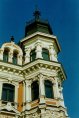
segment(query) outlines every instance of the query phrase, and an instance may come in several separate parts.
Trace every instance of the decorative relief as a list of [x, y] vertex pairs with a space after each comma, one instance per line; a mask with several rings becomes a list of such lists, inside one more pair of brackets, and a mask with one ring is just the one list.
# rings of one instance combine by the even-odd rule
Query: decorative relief
[[69, 118], [67, 117], [66, 117], [64, 113], [62, 112], [55, 111], [47, 110], [42, 113], [38, 113], [36, 112], [30, 115], [30, 114], [25, 117], [26, 118], [41, 118], [39, 117], [44, 118]]
[[44, 79], [44, 75], [40, 73], [40, 74], [37, 75], [38, 78]]

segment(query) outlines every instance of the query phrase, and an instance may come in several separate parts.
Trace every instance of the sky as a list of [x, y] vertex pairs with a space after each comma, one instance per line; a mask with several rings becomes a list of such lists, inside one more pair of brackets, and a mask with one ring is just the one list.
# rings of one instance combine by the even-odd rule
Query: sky
[[14, 36], [16, 44], [17, 43], [24, 37], [25, 33], [25, 28], [26, 22], [32, 19], [33, 19], [33, 13], [35, 9], [36, 4], [37, 5], [41, 13], [41, 18], [46, 19], [48, 20], [50, 24], [54, 34], [55, 35], [57, 36], [59, 43], [61, 47], [61, 51], [58, 56], [58, 60], [62, 63], [65, 70], [67, 76], [67, 80], [63, 82], [63, 91], [65, 103], [65, 105], [67, 108], [70, 118], [79, 118], [79, 0], [0, 0], [0, 47], [3, 43], [11, 41], [10, 40], [10, 36]]

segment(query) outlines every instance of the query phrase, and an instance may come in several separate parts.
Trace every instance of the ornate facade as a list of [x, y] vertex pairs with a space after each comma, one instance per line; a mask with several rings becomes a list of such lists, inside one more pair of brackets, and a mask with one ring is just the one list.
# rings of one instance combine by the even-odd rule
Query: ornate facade
[[36, 10], [34, 14], [35, 18], [35, 19], [27, 24], [26, 28], [25, 29], [25, 36], [26, 37], [21, 40], [20, 41], [20, 45], [15, 44], [14, 39], [15, 38], [11, 37], [11, 41], [2, 45], [0, 49], [0, 118], [68, 118], [67, 110], [64, 103], [63, 95], [62, 91], [63, 89], [62, 84], [63, 82], [66, 78], [66, 76], [61, 63], [59, 63], [57, 58], [58, 54], [60, 51], [60, 47], [56, 36], [54, 36], [50, 26], [48, 22], [40, 19], [40, 12]]

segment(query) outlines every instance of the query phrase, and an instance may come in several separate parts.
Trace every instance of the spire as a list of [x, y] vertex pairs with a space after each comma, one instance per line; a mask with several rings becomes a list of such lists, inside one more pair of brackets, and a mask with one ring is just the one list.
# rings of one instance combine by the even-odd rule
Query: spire
[[32, 14], [35, 16], [35, 20], [39, 20], [41, 15], [40, 10], [39, 12], [38, 8], [36, 4], [35, 12]]

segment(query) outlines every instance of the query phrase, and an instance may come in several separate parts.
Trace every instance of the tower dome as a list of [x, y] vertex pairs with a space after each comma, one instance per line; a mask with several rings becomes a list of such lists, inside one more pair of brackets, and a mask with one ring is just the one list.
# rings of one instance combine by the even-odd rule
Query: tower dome
[[40, 18], [41, 14], [39, 10], [35, 10], [35, 12], [33, 14], [35, 18], [32, 20], [28, 22], [27, 23], [25, 29], [25, 37], [32, 34], [36, 32], [40, 32], [49, 34], [53, 34], [52, 30], [50, 26], [50, 25], [47, 20], [44, 20]]

